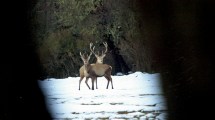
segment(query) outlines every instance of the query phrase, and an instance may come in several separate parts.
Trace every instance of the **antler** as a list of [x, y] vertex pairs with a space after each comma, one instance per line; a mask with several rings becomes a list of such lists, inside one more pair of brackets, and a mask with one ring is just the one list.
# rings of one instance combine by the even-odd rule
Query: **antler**
[[[87, 53], [87, 57], [89, 57], [93, 54], [92, 53], [91, 51], [89, 55]], [[80, 51], [80, 56], [83, 57], [82, 53]]]
[[80, 56], [83, 57], [82, 53], [80, 51]]
[[99, 55], [99, 51], [97, 54], [94, 52], [95, 45], [92, 50], [93, 43], [90, 43], [90, 49], [93, 54], [97, 57], [100, 57], [98, 56], [102, 57], [103, 56], [104, 57], [107, 52], [107, 50], [108, 44], [105, 42], [103, 42], [103, 44], [105, 47], [105, 51], [102, 51], [102, 55]]
[[83, 60], [84, 64], [88, 64], [89, 61], [92, 54], [92, 53], [91, 51], [89, 55], [85, 53], [84, 54], [84, 55], [80, 52], [81, 59]]
[[103, 42], [103, 43], [105, 47], [105, 52], [102, 51], [102, 56], [103, 56], [107, 53], [107, 49], [108, 45], [106, 42]]
[[91, 55], [92, 53], [96, 56], [98, 56], [94, 51], [95, 45], [92, 50], [93, 43], [90, 43], [90, 45]]
[[[90, 58], [92, 54], [92, 51], [91, 51], [88, 57]], [[93, 47], [93, 49], [94, 49], [94, 48]]]

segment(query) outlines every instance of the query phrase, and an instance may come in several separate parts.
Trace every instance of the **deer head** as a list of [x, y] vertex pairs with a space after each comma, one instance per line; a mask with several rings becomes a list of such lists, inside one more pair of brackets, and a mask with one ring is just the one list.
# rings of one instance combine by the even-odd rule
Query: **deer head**
[[93, 43], [90, 43], [90, 49], [93, 54], [94, 54], [97, 59], [97, 62], [95, 63], [103, 63], [103, 60], [106, 55], [107, 51], [107, 48], [108, 46], [106, 42], [103, 42], [103, 43], [105, 47], [105, 51], [102, 51], [102, 53], [100, 55], [98, 51], [97, 54], [94, 52], [95, 45], [93, 48], [92, 50]]
[[89, 61], [92, 54], [92, 51], [89, 55], [85, 53], [82, 55], [81, 51], [80, 54], [81, 58], [84, 63], [85, 64], [89, 64]]

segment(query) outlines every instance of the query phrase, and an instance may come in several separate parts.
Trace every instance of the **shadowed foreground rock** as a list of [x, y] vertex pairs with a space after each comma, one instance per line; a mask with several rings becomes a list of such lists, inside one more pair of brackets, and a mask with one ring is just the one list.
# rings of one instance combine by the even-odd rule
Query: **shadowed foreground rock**
[[52, 120], [46, 108], [44, 97], [42, 93], [37, 84], [37, 80], [39, 79], [40, 73], [40, 65], [38, 62], [38, 58], [34, 51], [33, 43], [31, 40], [28, 21], [28, 7], [30, 7], [29, 1], [22, 1], [24, 2], [16, 1], [9, 1], [12, 3], [6, 4], [10, 6], [10, 11], [5, 10], [3, 17], [4, 18], [2, 23], [3, 25], [2, 29], [3, 31], [3, 38], [6, 38], [0, 44], [6, 47], [0, 49], [1, 53], [1, 81], [0, 85], [1, 93], [1, 110], [4, 110], [0, 114], [0, 120], [8, 120], [23, 119], [21, 120], [37, 119]]

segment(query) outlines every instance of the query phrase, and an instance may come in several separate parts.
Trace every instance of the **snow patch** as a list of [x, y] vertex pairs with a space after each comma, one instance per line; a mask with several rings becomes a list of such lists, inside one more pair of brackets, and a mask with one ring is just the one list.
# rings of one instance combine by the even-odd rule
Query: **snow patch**
[[[41, 81], [38, 80], [38, 83], [46, 98], [46, 104], [49, 111], [54, 119], [113, 119], [155, 119], [163, 120], [167, 119], [167, 110], [166, 99], [163, 92], [162, 87], [161, 79], [159, 73], [153, 74], [137, 72], [131, 74], [118, 76], [112, 76], [114, 89], [111, 89], [110, 84], [108, 89], [106, 89], [107, 81], [104, 77], [97, 77], [98, 85], [98, 89], [93, 90], [89, 90], [85, 83], [85, 77], [82, 81], [81, 86], [81, 90], [78, 90], [78, 86], [80, 77], [70, 77], [63, 79], [59, 79], [51, 78]], [[88, 83], [91, 88], [91, 80], [89, 80]], [[155, 111], [159, 111], [159, 113], [155, 113]]]

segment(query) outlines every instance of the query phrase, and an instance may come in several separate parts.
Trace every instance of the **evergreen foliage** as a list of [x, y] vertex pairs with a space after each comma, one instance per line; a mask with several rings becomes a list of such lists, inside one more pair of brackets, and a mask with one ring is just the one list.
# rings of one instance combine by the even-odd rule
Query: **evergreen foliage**
[[[106, 41], [109, 45], [107, 54], [104, 60], [104, 62], [113, 66], [113, 74], [120, 72], [126, 73], [131, 70], [138, 71], [152, 72], [151, 58], [149, 49], [150, 45], [147, 46], [147, 39], [145, 36], [143, 17], [141, 16], [140, 12], [136, 6], [136, 2], [131, 0], [60, 0], [39, 0], [36, 4], [34, 10], [32, 13], [32, 26], [34, 39], [38, 49], [38, 53], [42, 65], [44, 69], [45, 76], [60, 77], [77, 76], [80, 68], [83, 64], [78, 53], [81, 51], [89, 52], [89, 43], [92, 42], [96, 45], [96, 50], [102, 50], [102, 42]], [[92, 57], [91, 62], [95, 62], [95, 58]]]

